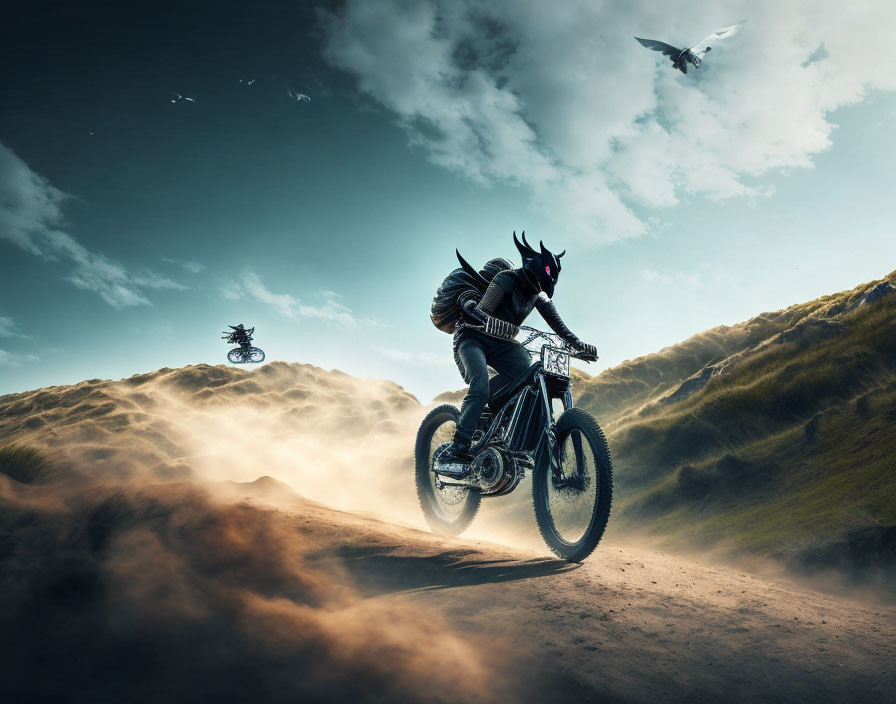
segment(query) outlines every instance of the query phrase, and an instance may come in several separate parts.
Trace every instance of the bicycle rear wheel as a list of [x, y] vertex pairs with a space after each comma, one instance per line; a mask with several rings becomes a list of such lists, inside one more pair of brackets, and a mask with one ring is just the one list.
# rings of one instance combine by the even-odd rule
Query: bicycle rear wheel
[[438, 487], [436, 477], [432, 471], [434, 454], [443, 445], [452, 441], [459, 413], [456, 407], [449, 405], [444, 405], [436, 408], [425, 417], [418, 431], [415, 448], [415, 474], [418, 499], [428, 524], [433, 531], [449, 535], [458, 535], [468, 527], [477, 513], [481, 500], [479, 493], [466, 487]]

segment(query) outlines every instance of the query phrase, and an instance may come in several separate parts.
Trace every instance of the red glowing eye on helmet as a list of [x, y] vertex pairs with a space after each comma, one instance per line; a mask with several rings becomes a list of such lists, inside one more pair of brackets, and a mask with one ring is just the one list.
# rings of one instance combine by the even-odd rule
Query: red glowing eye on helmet
[[559, 260], [566, 252], [555, 255], [544, 247], [543, 243], [539, 243], [539, 251], [532, 248], [526, 240], [525, 233], [523, 233], [521, 243], [514, 232], [514, 242], [523, 259], [523, 265], [522, 269], [526, 276], [527, 280], [536, 291], [544, 292], [548, 297], [552, 296], [558, 276], [561, 270], [561, 265]]

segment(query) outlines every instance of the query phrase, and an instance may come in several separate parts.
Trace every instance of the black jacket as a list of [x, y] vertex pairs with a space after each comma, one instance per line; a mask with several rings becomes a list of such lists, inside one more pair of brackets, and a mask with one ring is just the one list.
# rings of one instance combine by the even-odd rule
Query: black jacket
[[[579, 340], [564, 323], [550, 298], [544, 293], [539, 291], [534, 287], [521, 269], [509, 269], [495, 275], [475, 309], [475, 313], [480, 319], [476, 322], [482, 322], [482, 318], [493, 318], [519, 328], [535, 307], [553, 331], [570, 344], [581, 344]], [[463, 335], [480, 331], [463, 326], [458, 327], [458, 334]], [[501, 337], [514, 337], [517, 331], [509, 331], [513, 334]], [[462, 308], [466, 302], [461, 300]]]

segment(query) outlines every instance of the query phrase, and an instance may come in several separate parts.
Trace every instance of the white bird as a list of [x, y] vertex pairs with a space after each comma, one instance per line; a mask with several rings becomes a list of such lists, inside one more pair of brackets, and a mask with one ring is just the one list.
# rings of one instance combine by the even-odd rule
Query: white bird
[[311, 102], [310, 97], [302, 93], [295, 92], [290, 88], [288, 88], [288, 93], [289, 97], [290, 97], [298, 102]]
[[257, 79], [254, 78], [250, 80], [246, 80], [241, 78], [237, 80], [239, 82], [249, 86], [253, 85], [256, 81]]
[[707, 53], [712, 49], [710, 42], [714, 43], [718, 40], [729, 37], [737, 33], [746, 20], [733, 25], [725, 27], [709, 35], [697, 44], [689, 48], [680, 49], [661, 41], [634, 37], [642, 46], [662, 53], [671, 59], [673, 68], [678, 69], [686, 74], [688, 63], [699, 69]]
[[172, 93], [172, 97], [173, 96], [170, 100], [171, 103], [175, 103], [183, 101], [196, 102], [194, 98], [190, 97], [177, 93]]

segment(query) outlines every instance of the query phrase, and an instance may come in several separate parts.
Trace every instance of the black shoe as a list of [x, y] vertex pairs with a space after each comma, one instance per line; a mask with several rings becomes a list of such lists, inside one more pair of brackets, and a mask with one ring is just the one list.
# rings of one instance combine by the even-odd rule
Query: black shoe
[[466, 443], [454, 441], [437, 457], [438, 469], [439, 474], [446, 474], [454, 476], [463, 476], [469, 472], [469, 466], [473, 459], [470, 453], [470, 445]]

